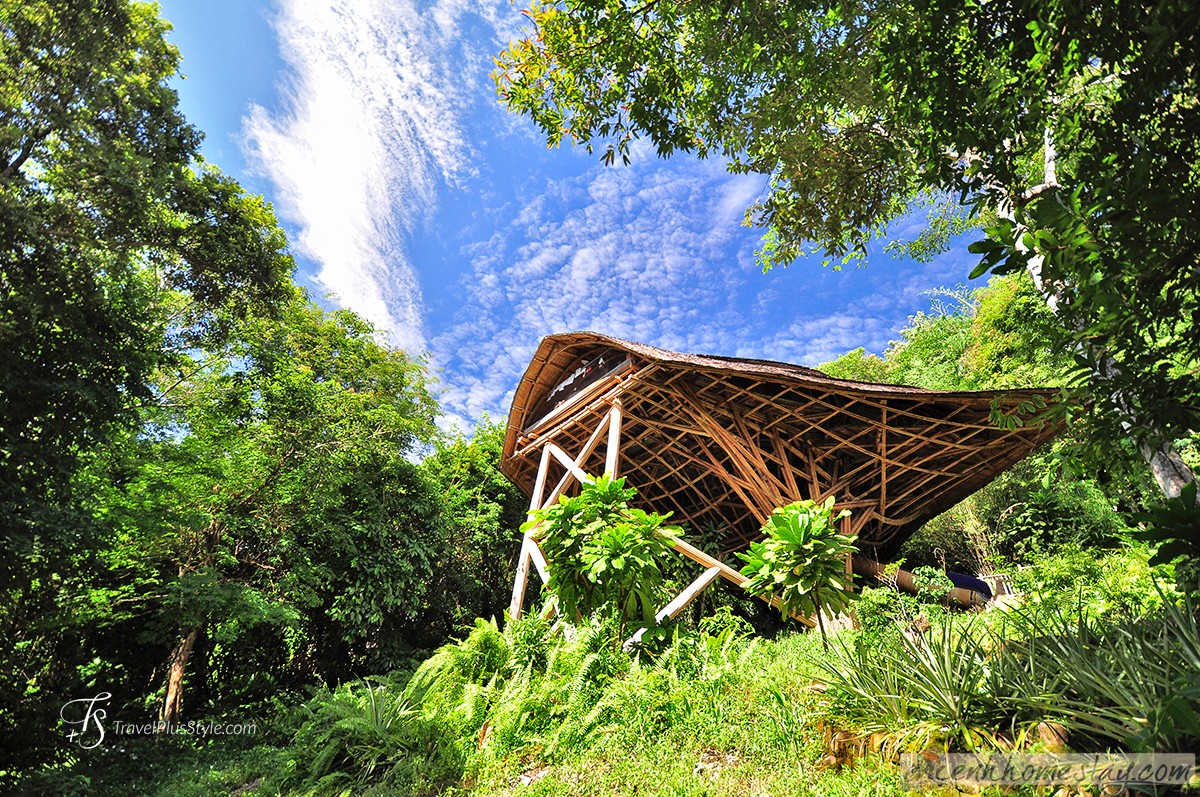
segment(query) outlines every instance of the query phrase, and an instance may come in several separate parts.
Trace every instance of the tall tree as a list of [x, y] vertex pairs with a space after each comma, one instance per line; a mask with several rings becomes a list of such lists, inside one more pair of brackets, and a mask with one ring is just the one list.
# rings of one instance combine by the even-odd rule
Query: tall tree
[[[238, 325], [224, 349], [202, 353], [185, 379], [162, 373], [156, 411], [146, 413], [147, 426], [132, 471], [101, 479], [108, 486], [103, 507], [121, 536], [105, 556], [126, 559], [126, 547], [158, 552], [146, 565], [154, 569], [153, 588], [136, 595], [161, 638], [171, 639], [160, 718], [174, 722], [180, 715], [185, 675], [197, 644], [207, 643], [206, 657], [214, 655], [214, 639], [229, 656], [253, 660], [291, 635], [294, 654], [282, 667], [327, 680], [347, 677], [354, 667], [379, 669], [378, 652], [437, 644], [423, 635], [425, 607], [442, 542], [437, 521], [437, 498], [407, 455], [432, 438], [435, 408], [421, 363], [377, 343], [373, 326], [347, 310], [325, 313], [303, 295], [296, 295], [277, 319], [254, 317]], [[241, 671], [234, 660], [225, 659], [225, 670]], [[116, 588], [127, 591], [130, 580], [121, 578]]]
[[[169, 82], [176, 73], [180, 54], [164, 40], [167, 27], [153, 4], [114, 0], [0, 0], [0, 728], [6, 738], [0, 785], [14, 777], [9, 753], [66, 754], [44, 736], [52, 726], [53, 684], [86, 682], [105, 669], [115, 648], [135, 646], [129, 634], [103, 653], [89, 647], [88, 618], [130, 612], [127, 593], [104, 609], [70, 587], [97, 565], [98, 552], [111, 545], [109, 518], [93, 514], [95, 485], [88, 464], [123, 435], [135, 436], [143, 406], [155, 402], [154, 374], [189, 363], [188, 351], [215, 345], [238, 318], [270, 308], [286, 296], [292, 263], [271, 209], [199, 158], [200, 133], [183, 119]], [[127, 550], [116, 568], [147, 593], [155, 588], [152, 571], [135, 566], [139, 551]]]
[[71, 482], [85, 456], [112, 430], [135, 422], [134, 407], [149, 397], [149, 375], [167, 358], [220, 333], [231, 318], [281, 298], [292, 264], [270, 208], [199, 159], [200, 134], [181, 115], [168, 81], [176, 74], [180, 55], [164, 38], [167, 28], [154, 5], [115, 0], [0, 0], [0, 361], [0, 574], [14, 582], [26, 580], [30, 561], [45, 560], [56, 545], [78, 543], [63, 531], [84, 525], [72, 508]]
[[1028, 269], [1059, 318], [1058, 337], [1076, 350], [1082, 377], [1072, 381], [1077, 409], [1089, 411], [1110, 440], [1133, 437], [1168, 497], [1195, 478], [1170, 443], [1200, 427], [1200, 271], [1200, 68], [1200, 11], [1191, 4], [1168, 2], [1082, 4], [1056, 0], [850, 2], [552, 0], [529, 8], [533, 31], [499, 56], [499, 93], [512, 110], [530, 115], [554, 145], [567, 137], [590, 148], [601, 143], [607, 163], [628, 156], [633, 139], [648, 136], [662, 156], [679, 150], [727, 157], [732, 169], [769, 174], [770, 192], [746, 216], [767, 228], [764, 253], [769, 263], [788, 263], [814, 242], [830, 256], [853, 254], [922, 195], [948, 195], [993, 222], [974, 250], [985, 255], [977, 272]]

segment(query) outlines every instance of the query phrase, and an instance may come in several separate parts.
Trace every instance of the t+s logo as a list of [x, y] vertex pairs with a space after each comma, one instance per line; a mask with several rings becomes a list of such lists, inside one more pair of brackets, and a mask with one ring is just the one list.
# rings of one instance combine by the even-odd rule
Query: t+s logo
[[93, 697], [69, 701], [60, 709], [60, 719], [71, 729], [67, 736], [68, 740], [76, 743], [83, 749], [92, 749], [99, 746], [103, 741], [105, 734], [103, 723], [107, 714], [106, 709], [97, 706], [111, 699], [111, 693], [103, 692]]

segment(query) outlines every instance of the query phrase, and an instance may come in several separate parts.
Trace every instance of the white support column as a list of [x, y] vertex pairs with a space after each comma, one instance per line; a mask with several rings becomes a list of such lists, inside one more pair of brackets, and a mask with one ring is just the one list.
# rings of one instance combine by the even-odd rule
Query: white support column
[[529, 536], [524, 543], [528, 548], [529, 556], [543, 583], [547, 583], [549, 578], [547, 562], [536, 541]]
[[[510, 604], [509, 613], [513, 620], [519, 618], [522, 610], [527, 586], [530, 562], [534, 559], [530, 549], [536, 549], [536, 545], [532, 539], [530, 530], [524, 536], [518, 562]], [[541, 457], [530, 504], [530, 520], [534, 510], [540, 508], [548, 472], [550, 457], [550, 450], [544, 449]], [[544, 558], [537, 551], [542, 563], [538, 567], [540, 575], [545, 579]]]
[[608, 416], [608, 437], [606, 447], [606, 462], [605, 471], [610, 478], [616, 478], [619, 462], [619, 451], [622, 421], [622, 408], [619, 400], [614, 400]]
[[592, 479], [579, 467], [569, 455], [554, 443], [547, 443], [546, 448], [554, 458], [558, 460], [572, 475], [582, 483], [586, 483]]
[[[721, 568], [715, 566], [709, 568], [696, 579], [665, 607], [656, 614], [656, 623], [660, 623], [667, 619], [673, 619], [721, 574]], [[640, 642], [648, 628], [642, 628], [623, 644], [624, 649], [629, 650]]]
[[512, 595], [510, 603], [509, 614], [514, 620], [519, 618], [523, 607], [524, 597], [527, 585], [529, 567], [531, 559], [528, 548], [524, 541], [521, 548], [517, 569], [515, 576]]
[[528, 533], [523, 540], [517, 569], [509, 612], [510, 616], [514, 619], [518, 619], [523, 609], [524, 596], [527, 586], [530, 563], [536, 569], [543, 583], [547, 583], [549, 578], [547, 562], [537, 543]]

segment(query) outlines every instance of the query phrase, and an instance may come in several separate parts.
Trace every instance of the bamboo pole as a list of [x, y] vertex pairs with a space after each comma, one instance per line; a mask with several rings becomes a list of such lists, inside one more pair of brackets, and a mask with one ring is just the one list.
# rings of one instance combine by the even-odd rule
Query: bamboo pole
[[880, 454], [881, 472], [879, 510], [881, 514], [886, 513], [887, 501], [888, 464], [887, 455], [887, 422], [888, 406], [887, 401], [883, 399], [881, 410]]
[[770, 437], [787, 484], [789, 496], [795, 500], [803, 498], [787, 453], [777, 429], [771, 431]]
[[528, 430], [518, 438], [512, 457], [516, 459], [524, 458], [530, 452], [536, 449], [554, 436], [559, 430], [579, 422], [588, 415], [596, 412], [600, 407], [611, 404], [614, 399], [659, 370], [660, 366], [652, 364], [620, 374], [611, 385], [587, 404], [569, 416], [551, 426], [547, 429], [534, 434], [533, 430]]
[[606, 450], [606, 462], [605, 471], [611, 479], [616, 477], [618, 468], [622, 420], [622, 406], [619, 399], [614, 399], [608, 415], [608, 436]]
[[[716, 567], [710, 567], [696, 579], [665, 607], [658, 612], [655, 617], [655, 623], [659, 624], [668, 619], [674, 619], [685, 608], [720, 575], [720, 569]], [[623, 649], [629, 650], [639, 643], [648, 629], [644, 627], [639, 630], [629, 639], [624, 642]]]
[[[985, 604], [988, 600], [980, 593], [969, 589], [953, 587], [946, 598], [950, 601], [966, 608]], [[853, 562], [856, 572], [877, 577], [884, 572], [885, 565], [862, 555], [854, 555]], [[906, 591], [914, 593], [918, 592], [912, 572], [904, 570], [898, 570], [896, 574], [896, 585]]]

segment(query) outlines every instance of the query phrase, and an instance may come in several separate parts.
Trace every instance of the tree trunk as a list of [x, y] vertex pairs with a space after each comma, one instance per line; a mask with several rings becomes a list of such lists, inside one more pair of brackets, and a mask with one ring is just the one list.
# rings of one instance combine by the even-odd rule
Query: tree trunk
[[[1197, 480], [1195, 474], [1174, 450], [1172, 441], [1153, 426], [1154, 435], [1137, 441], [1138, 449], [1149, 467], [1161, 491], [1168, 499], [1178, 497], [1185, 486]], [[1039, 292], [1053, 313], [1058, 316], [1062, 288], [1046, 282], [1042, 275], [1043, 257], [1035, 252], [1027, 262], [1027, 270]], [[1051, 128], [1046, 128], [1044, 135], [1044, 182], [1026, 193], [1026, 198], [1060, 188], [1057, 178], [1056, 165], [1057, 155]], [[1123, 426], [1127, 431], [1137, 425], [1136, 411], [1125, 396], [1115, 393], [1110, 397], [1113, 404], [1124, 416]], [[1121, 367], [1104, 351], [1095, 352], [1100, 362], [1100, 368], [1096, 369], [1097, 375], [1118, 373]], [[1011, 205], [999, 207], [999, 216], [1015, 221]], [[1028, 253], [1028, 249], [1021, 241], [1022, 236], [1018, 233], [1016, 249]], [[1200, 491], [1196, 503], [1200, 507]]]
[[[1185, 486], [1195, 481], [1195, 474], [1174, 450], [1170, 442], [1160, 442], [1157, 447], [1147, 442], [1139, 443], [1139, 449], [1145, 459], [1149, 464], [1155, 479], [1166, 498], [1177, 498]], [[1200, 506], [1200, 496], [1196, 502]]]
[[168, 659], [167, 688], [160, 715], [160, 732], [164, 732], [173, 724], [178, 722], [181, 712], [183, 681], [187, 664], [198, 635], [198, 628], [192, 628], [187, 630], [179, 640]]

